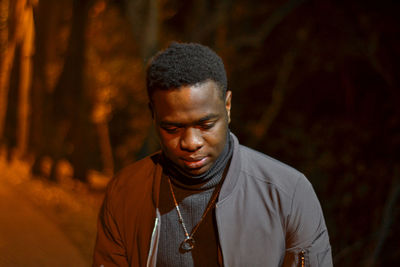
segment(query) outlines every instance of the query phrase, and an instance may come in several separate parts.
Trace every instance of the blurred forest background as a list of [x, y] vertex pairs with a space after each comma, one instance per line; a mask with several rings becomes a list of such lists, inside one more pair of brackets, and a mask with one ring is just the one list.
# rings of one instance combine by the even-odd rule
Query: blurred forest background
[[299, 169], [310, 179], [321, 202], [328, 227], [336, 266], [393, 266], [400, 261], [400, 77], [400, 5], [398, 1], [273, 0], [269, 1], [241, 0], [56, 0], [0, 0], [0, 145], [7, 164], [17, 160], [26, 163], [33, 178], [51, 181], [52, 186], [63, 187], [69, 181], [77, 181], [87, 189], [84, 194], [101, 194], [105, 183], [121, 168], [158, 148], [152, 130], [144, 83], [144, 72], [147, 61], [158, 50], [166, 47], [171, 41], [198, 42], [212, 47], [224, 60], [228, 74], [229, 88], [233, 91], [232, 130], [243, 144], [263, 152]]

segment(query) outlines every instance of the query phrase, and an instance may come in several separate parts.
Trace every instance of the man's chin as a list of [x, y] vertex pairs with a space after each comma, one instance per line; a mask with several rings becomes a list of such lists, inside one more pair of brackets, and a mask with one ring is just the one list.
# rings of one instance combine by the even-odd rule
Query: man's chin
[[209, 168], [208, 166], [203, 166], [199, 168], [181, 168], [181, 169], [186, 175], [191, 176], [199, 176], [207, 172]]

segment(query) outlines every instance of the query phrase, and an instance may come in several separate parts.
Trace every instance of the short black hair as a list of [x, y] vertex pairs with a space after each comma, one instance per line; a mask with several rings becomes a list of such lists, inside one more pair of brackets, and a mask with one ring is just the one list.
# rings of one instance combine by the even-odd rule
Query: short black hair
[[197, 43], [179, 43], [173, 42], [166, 49], [159, 52], [151, 59], [147, 68], [146, 83], [148, 96], [150, 101], [153, 93], [157, 90], [164, 90], [175, 89], [187, 85], [193, 85], [210, 80], [214, 81], [218, 86], [221, 91], [221, 96], [225, 98], [227, 87], [227, 78], [225, 68], [222, 59], [212, 50], [208, 47]]

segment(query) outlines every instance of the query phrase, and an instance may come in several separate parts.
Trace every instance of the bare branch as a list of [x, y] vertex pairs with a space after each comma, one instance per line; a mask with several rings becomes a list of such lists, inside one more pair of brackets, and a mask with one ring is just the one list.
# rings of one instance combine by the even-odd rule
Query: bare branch
[[279, 113], [281, 109], [283, 103], [285, 92], [286, 87], [291, 73], [293, 68], [296, 56], [296, 52], [290, 51], [285, 54], [276, 82], [276, 83], [272, 91], [272, 102], [265, 111], [262, 115], [260, 119], [256, 124], [251, 126], [254, 135], [253, 142], [249, 145], [255, 147], [260, 141], [265, 136], [269, 129], [271, 125]]
[[239, 48], [244, 46], [257, 47], [261, 45], [268, 37], [272, 31], [289, 13], [302, 4], [305, 0], [290, 0], [281, 6], [270, 16], [268, 18], [263, 25], [261, 25], [258, 31], [254, 35], [243, 36], [237, 40], [233, 40], [234, 45]]
[[397, 201], [400, 196], [400, 187], [399, 166], [394, 171], [395, 173], [392, 184], [391, 191], [387, 198], [385, 205], [383, 214], [380, 228], [378, 234], [378, 236], [373, 253], [369, 254], [371, 255], [367, 260], [366, 266], [371, 267], [375, 265], [382, 250], [385, 242], [389, 234], [391, 226], [393, 222], [393, 210], [395, 209], [395, 205]]

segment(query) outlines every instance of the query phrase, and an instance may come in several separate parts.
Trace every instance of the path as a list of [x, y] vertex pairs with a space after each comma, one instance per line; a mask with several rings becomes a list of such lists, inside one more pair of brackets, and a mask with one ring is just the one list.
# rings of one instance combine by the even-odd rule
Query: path
[[60, 227], [50, 220], [48, 216], [38, 209], [24, 193], [15, 186], [9, 179], [11, 179], [9, 172], [4, 171], [4, 166], [0, 170], [0, 266], [39, 266], [43, 267], [50, 266], [86, 266], [90, 265], [77, 248], [63, 232]]

